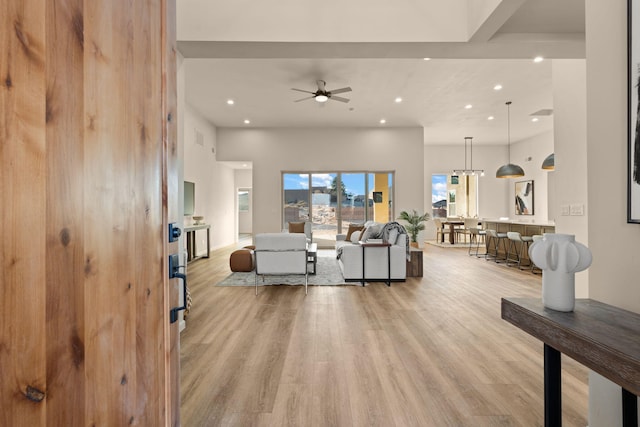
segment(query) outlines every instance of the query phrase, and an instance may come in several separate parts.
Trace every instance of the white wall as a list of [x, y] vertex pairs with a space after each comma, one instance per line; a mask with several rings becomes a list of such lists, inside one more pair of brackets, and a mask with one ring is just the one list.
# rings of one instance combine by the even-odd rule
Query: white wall
[[[235, 226], [236, 221], [235, 214], [236, 193], [235, 186], [235, 178], [233, 169], [216, 161], [216, 155], [213, 151], [216, 147], [216, 128], [194, 109], [186, 103], [184, 118], [184, 180], [195, 182], [195, 214], [204, 216], [204, 222], [211, 225], [210, 236], [212, 250], [218, 248], [232, 244], [236, 239]], [[206, 231], [197, 231], [197, 255], [203, 255], [206, 251]], [[196, 141], [196, 129], [203, 135], [203, 144], [199, 145]], [[185, 217], [185, 225], [193, 224], [191, 218]]]
[[[347, 2], [336, 0], [315, 1], [311, 0], [265, 0], [250, 2], [225, 2], [205, 0], [180, 0], [177, 6], [177, 40], [263, 41], [292, 42], [318, 41], [335, 42], [383, 40], [389, 42], [426, 41], [466, 41], [468, 36], [467, 25], [467, 0], [425, 0], [404, 4], [402, 8], [391, 2], [372, 2], [368, 0], [351, 0]], [[403, 25], [388, 25], [399, 21]], [[242, 4], [242, 12], [237, 10]], [[324, 17], [330, 22], [322, 22]], [[337, 10], [341, 12], [335, 17]]]
[[[588, 222], [589, 244], [594, 259], [589, 271], [589, 294], [591, 298], [635, 312], [640, 314], [640, 286], [637, 281], [640, 274], [640, 252], [637, 247], [640, 240], [640, 224], [626, 224], [627, 159], [627, 123], [626, 18], [626, 0], [586, 0], [586, 28], [587, 66], [586, 71], [587, 93], [587, 150], [589, 211]], [[590, 383], [589, 427], [621, 425], [620, 412], [612, 409], [619, 405], [620, 393], [610, 393], [598, 380]]]
[[303, 129], [252, 129], [218, 128], [218, 159], [228, 161], [253, 161], [253, 229], [254, 233], [281, 231], [282, 213], [281, 171], [395, 171], [395, 212], [412, 209], [422, 210], [424, 206], [423, 132], [421, 128], [363, 128], [359, 129], [345, 128]]
[[251, 169], [237, 169], [235, 172], [235, 185], [236, 189], [249, 189], [249, 212], [238, 212], [238, 233], [253, 233], [252, 223], [253, 219], [252, 186], [252, 178], [253, 174]]
[[[577, 241], [589, 246], [588, 223], [587, 152], [586, 93], [586, 60], [553, 60], [552, 68], [554, 109], [555, 171], [548, 172], [550, 181], [550, 217], [556, 220], [556, 233], [574, 234]], [[576, 297], [586, 299], [589, 295], [588, 272], [576, 273]], [[585, 213], [581, 216], [560, 214], [562, 205], [582, 205]]]
[[[547, 156], [553, 152], [554, 148], [554, 137], [553, 132], [546, 132], [512, 144], [511, 151], [511, 162], [521, 166], [525, 172], [525, 176], [519, 178], [509, 179], [510, 183], [509, 192], [509, 217], [517, 221], [542, 223], [546, 223], [550, 218], [548, 214], [548, 172], [541, 169], [542, 163]], [[533, 180], [534, 182], [534, 215], [515, 215], [515, 182]], [[550, 118], [545, 118], [541, 120], [553, 120]]]

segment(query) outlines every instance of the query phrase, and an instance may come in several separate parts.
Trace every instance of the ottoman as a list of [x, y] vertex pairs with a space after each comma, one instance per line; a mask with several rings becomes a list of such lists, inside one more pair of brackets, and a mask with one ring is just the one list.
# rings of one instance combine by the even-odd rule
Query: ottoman
[[252, 250], [248, 249], [240, 249], [233, 252], [230, 257], [230, 268], [232, 272], [249, 272], [253, 270], [253, 255]]

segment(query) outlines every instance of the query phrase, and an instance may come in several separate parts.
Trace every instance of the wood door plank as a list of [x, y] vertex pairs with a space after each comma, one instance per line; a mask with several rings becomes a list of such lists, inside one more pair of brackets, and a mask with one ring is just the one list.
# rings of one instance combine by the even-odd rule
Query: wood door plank
[[3, 1], [0, 7], [0, 189], [6, 201], [0, 208], [0, 218], [4, 231], [0, 247], [0, 261], [2, 268], [0, 291], [0, 370], [2, 378], [0, 382], [0, 425], [42, 425], [45, 419], [47, 385], [46, 372], [46, 276], [44, 263], [46, 226], [45, 219], [46, 195], [45, 98], [45, 1]]

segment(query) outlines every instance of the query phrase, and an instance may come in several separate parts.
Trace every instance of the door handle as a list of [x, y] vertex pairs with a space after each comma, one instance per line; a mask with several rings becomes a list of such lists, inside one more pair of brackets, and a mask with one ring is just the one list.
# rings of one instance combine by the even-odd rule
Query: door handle
[[[175, 323], [178, 318], [178, 312], [186, 309], [187, 305], [187, 279], [186, 274], [179, 272], [179, 269], [185, 267], [179, 265], [179, 254], [174, 254], [169, 256], [169, 279], [175, 278], [182, 279], [183, 283], [183, 306], [175, 307], [170, 310], [170, 323]], [[181, 229], [176, 229], [179, 231]]]

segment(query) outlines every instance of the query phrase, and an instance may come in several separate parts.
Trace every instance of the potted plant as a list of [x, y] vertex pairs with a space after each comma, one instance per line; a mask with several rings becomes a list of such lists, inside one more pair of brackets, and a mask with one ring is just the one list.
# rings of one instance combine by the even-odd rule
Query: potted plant
[[419, 232], [425, 229], [424, 221], [425, 222], [430, 219], [429, 213], [419, 214], [415, 209], [410, 213], [406, 211], [402, 211], [399, 216], [398, 219], [405, 221], [409, 224], [405, 226], [405, 227], [410, 237], [411, 246], [418, 247], [418, 243], [417, 240]]

